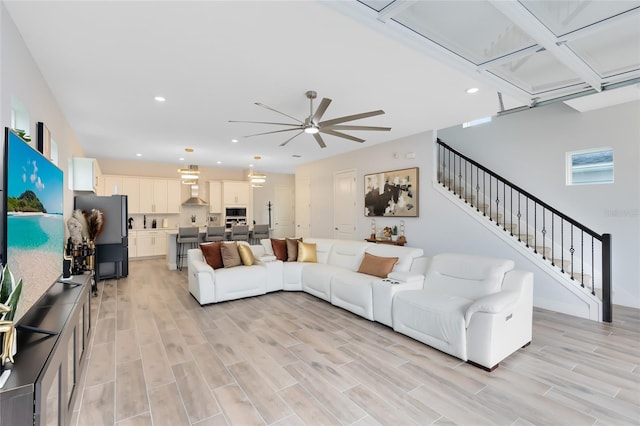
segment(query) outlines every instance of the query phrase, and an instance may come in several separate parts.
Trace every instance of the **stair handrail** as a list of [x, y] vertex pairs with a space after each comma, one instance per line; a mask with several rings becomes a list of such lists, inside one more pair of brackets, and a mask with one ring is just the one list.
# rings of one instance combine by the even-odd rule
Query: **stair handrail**
[[[444, 142], [438, 137], [436, 143], [486, 173], [510, 187], [554, 214], [588, 234], [602, 243], [602, 292], [603, 314], [603, 321], [608, 322], [612, 322], [611, 293], [611, 235], [606, 233], [599, 234], [576, 220], [561, 212], [527, 191], [472, 159], [453, 148]], [[442, 182], [438, 176], [438, 183], [444, 184], [444, 177]], [[441, 165], [438, 157], [438, 170], [440, 170]]]

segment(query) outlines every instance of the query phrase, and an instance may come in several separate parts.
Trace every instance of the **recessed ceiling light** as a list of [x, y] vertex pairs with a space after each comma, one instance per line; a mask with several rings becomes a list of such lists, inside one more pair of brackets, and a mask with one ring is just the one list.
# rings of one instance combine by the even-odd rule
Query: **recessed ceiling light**
[[238, 139], [232, 139], [231, 142], [233, 143], [237, 143], [238, 141]]
[[219, 160], [215, 163], [219, 164], [222, 164], [222, 161]]
[[184, 157], [180, 157], [179, 160], [180, 161], [184, 161], [185, 160]]
[[249, 164], [250, 169], [252, 166], [253, 168], [253, 164]]
[[167, 99], [161, 96], [155, 96], [154, 99], [155, 100], [158, 102], [165, 102], [166, 100]]
[[143, 155], [141, 153], [137, 153], [135, 154], [137, 157], [141, 157]]
[[474, 94], [478, 92], [480, 90], [476, 87], [473, 87], [466, 90], [467, 95], [468, 94]]

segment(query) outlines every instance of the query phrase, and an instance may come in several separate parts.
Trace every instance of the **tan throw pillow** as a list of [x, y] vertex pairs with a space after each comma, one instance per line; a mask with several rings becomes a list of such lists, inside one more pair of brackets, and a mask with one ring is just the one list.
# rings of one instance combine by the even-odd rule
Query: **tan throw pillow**
[[204, 258], [207, 264], [211, 266], [214, 270], [215, 269], [223, 268], [223, 264], [221, 250], [222, 241], [212, 243], [200, 244], [200, 248], [202, 252]]
[[278, 239], [272, 238], [271, 242], [274, 254], [277, 260], [286, 261], [288, 257], [287, 252], [287, 245], [286, 240], [282, 239]]
[[253, 253], [249, 245], [243, 244], [238, 244], [237, 246], [240, 257], [243, 265], [248, 266], [250, 266], [254, 264], [255, 260]]
[[297, 262], [305, 262], [316, 263], [317, 259], [316, 244], [314, 243], [306, 243], [299, 241], [298, 244], [298, 253]]
[[298, 257], [298, 248], [297, 243], [303, 239], [301, 238], [296, 239], [292, 238], [286, 238], [287, 253], [288, 257], [287, 256], [287, 261], [296, 261]]
[[399, 258], [397, 257], [379, 257], [365, 252], [364, 257], [357, 272], [375, 276], [382, 278], [386, 278], [393, 269]]
[[234, 243], [223, 243], [221, 246], [221, 252], [224, 268], [229, 268], [242, 265], [241, 258], [238, 249], [237, 243], [233, 242]]

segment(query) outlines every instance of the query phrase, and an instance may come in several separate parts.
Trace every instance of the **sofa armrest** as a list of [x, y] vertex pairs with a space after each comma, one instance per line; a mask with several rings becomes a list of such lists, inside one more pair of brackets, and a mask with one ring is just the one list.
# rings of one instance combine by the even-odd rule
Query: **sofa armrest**
[[273, 262], [277, 260], [278, 259], [274, 256], [265, 254], [255, 258], [256, 263], [259, 264], [263, 264]]
[[469, 328], [469, 324], [474, 313], [479, 312], [483, 312], [491, 314], [496, 314], [500, 313], [514, 305], [518, 300], [521, 294], [517, 291], [511, 290], [507, 290], [488, 295], [474, 301], [467, 309], [465, 313], [465, 327]]
[[213, 275], [215, 274], [215, 270], [208, 264], [206, 262], [194, 259], [191, 260], [191, 265], [196, 273], [207, 272], [211, 273]]
[[405, 272], [393, 271], [388, 274], [388, 278], [392, 280], [398, 281], [402, 283], [422, 283], [424, 280], [424, 276], [425, 275], [411, 272]]

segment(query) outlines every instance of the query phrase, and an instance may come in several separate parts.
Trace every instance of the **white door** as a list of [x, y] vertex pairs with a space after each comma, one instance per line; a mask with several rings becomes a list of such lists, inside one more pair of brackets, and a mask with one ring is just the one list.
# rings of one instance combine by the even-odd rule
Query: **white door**
[[293, 188], [287, 185], [275, 185], [274, 203], [272, 209], [271, 224], [272, 232], [272, 236], [276, 238], [293, 237], [295, 233], [294, 225], [295, 209], [293, 192]]
[[296, 177], [295, 184], [295, 216], [296, 228], [295, 237], [311, 237], [311, 190], [310, 177]]
[[349, 170], [347, 171], [337, 172], [334, 176], [334, 238], [339, 239], [356, 240], [356, 174], [355, 170]]

